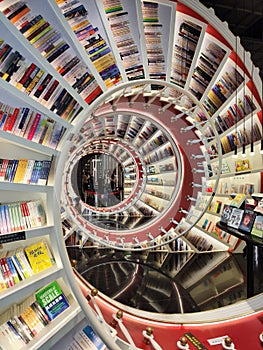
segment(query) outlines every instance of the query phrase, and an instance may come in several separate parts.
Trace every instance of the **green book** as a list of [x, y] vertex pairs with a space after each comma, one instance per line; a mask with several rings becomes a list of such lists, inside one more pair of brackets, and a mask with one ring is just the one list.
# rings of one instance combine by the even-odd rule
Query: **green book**
[[35, 298], [36, 296], [36, 300], [42, 308], [47, 315], [49, 319], [49, 320], [53, 320], [55, 318], [66, 309], [70, 306], [57, 281], [54, 281], [36, 293]]

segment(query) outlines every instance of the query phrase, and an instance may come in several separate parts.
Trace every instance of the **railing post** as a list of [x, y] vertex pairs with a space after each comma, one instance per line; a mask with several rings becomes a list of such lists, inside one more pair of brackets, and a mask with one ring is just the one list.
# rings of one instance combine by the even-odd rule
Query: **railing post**
[[143, 332], [144, 339], [143, 340], [144, 344], [149, 345], [151, 344], [154, 349], [157, 350], [162, 350], [162, 349], [156, 341], [154, 340], [153, 331], [151, 327], [147, 327]]
[[177, 348], [181, 350], [188, 350], [189, 348], [189, 344], [187, 342], [187, 338], [183, 336], [177, 341]]

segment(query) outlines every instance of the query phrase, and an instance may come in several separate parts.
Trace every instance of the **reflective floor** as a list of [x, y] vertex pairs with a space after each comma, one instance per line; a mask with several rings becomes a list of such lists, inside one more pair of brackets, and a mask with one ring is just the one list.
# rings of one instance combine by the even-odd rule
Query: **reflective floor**
[[263, 292], [263, 248], [254, 247], [254, 264], [253, 271], [247, 271], [247, 263], [246, 248], [243, 253], [233, 254], [226, 252], [220, 252], [197, 254], [190, 252], [182, 253], [159, 251], [130, 253], [108, 249], [85, 247], [81, 249], [74, 247], [68, 247], [68, 252], [71, 259], [77, 261], [75, 268], [84, 278], [101, 292], [126, 305], [146, 311], [162, 313], [178, 313], [203, 311], [229, 305], [246, 298], [253, 291], [254, 295]]

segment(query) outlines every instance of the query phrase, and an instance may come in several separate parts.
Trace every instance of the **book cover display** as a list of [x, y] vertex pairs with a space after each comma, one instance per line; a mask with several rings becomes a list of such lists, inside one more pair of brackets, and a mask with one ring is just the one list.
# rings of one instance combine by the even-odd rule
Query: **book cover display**
[[258, 237], [263, 238], [263, 215], [260, 215], [260, 214], [256, 216], [251, 232], [251, 235], [254, 235]]
[[87, 325], [82, 329], [75, 334], [73, 336], [74, 340], [73, 342], [80, 346], [80, 347], [84, 349], [97, 350], [106, 350], [107, 348], [106, 346], [93, 330], [91, 326]]
[[36, 243], [25, 248], [25, 252], [31, 266], [34, 273], [38, 273], [44, 270], [53, 265], [51, 253], [45, 241], [39, 241], [41, 242]]
[[37, 301], [42, 308], [48, 316], [49, 320], [53, 320], [55, 318], [71, 305], [68, 302], [66, 297], [62, 291], [57, 281], [54, 281], [44, 288], [37, 292], [35, 296]]
[[231, 227], [238, 229], [241, 222], [244, 211], [244, 210], [237, 208], [234, 207], [232, 210], [228, 223], [228, 226]]
[[243, 232], [248, 233], [250, 233], [252, 229], [256, 217], [256, 213], [251, 209], [247, 209], [245, 208], [242, 219], [240, 225], [238, 229]]
[[220, 222], [224, 224], [228, 224], [233, 208], [234, 207], [232, 207], [228, 204], [224, 204], [221, 216]]

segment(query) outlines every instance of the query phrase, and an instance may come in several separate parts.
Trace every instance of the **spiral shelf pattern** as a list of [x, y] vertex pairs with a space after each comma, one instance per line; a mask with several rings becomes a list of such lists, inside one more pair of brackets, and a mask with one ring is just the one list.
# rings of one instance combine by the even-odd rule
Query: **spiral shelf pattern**
[[[136, 262], [119, 264], [132, 280], [132, 268], [139, 270], [137, 263], [145, 262], [151, 254], [155, 257], [162, 249], [187, 254], [178, 264], [176, 274], [191, 258], [193, 252], [197, 253], [238, 251], [241, 247], [220, 232], [208, 229], [205, 215], [211, 211], [216, 192], [226, 196], [237, 191], [227, 187], [235, 173], [226, 174], [225, 161], [230, 156], [246, 157], [248, 150], [259, 155], [263, 152], [261, 83], [258, 70], [239, 41], [215, 15], [212, 9], [206, 9], [199, 1], [191, 0], [172, 1], [166, 0], [118, 0], [78, 1], [50, 0], [46, 2], [30, 1], [30, 11], [43, 14], [49, 21], [44, 23], [52, 35], [39, 42], [32, 33], [25, 35], [26, 30], [19, 23], [15, 25], [12, 17], [8, 19], [7, 0], [0, 2], [0, 26], [5, 28], [7, 38], [22, 46], [31, 60], [40, 64], [35, 69], [48, 72], [49, 94], [42, 95], [41, 90], [24, 88], [10, 80], [2, 72], [0, 86], [12, 95], [48, 116], [50, 138], [34, 139], [36, 150], [54, 156], [54, 181], [52, 222], [56, 235], [56, 247], [74, 295], [88, 320], [110, 349], [141, 349], [141, 340], [129, 347], [124, 339], [112, 338], [104, 327], [102, 315], [96, 316], [86, 299], [93, 287], [72, 268], [64, 241], [77, 233], [81, 238], [80, 250], [97, 247], [112, 253], [117, 260], [119, 251], [129, 261], [130, 255], [135, 256]], [[125, 321], [133, 336], [138, 337], [137, 324], [156, 326], [165, 347], [169, 343], [173, 331], [183, 324], [213, 323], [262, 311], [261, 294], [240, 304], [237, 308], [234, 304], [223, 308], [220, 318], [216, 309], [193, 315], [189, 312], [164, 314], [134, 309], [101, 293], [97, 303], [108, 324], [119, 308], [127, 313]], [[63, 237], [63, 222], [65, 216], [73, 225], [75, 229]], [[180, 301], [179, 287], [173, 284], [174, 292]], [[23, 141], [23, 147], [30, 148], [29, 138]], [[144, 332], [145, 341], [151, 339], [151, 333]], [[255, 173], [260, 173], [262, 164], [257, 164]], [[254, 191], [246, 188], [249, 195]], [[129, 290], [129, 283], [123, 288]]]

